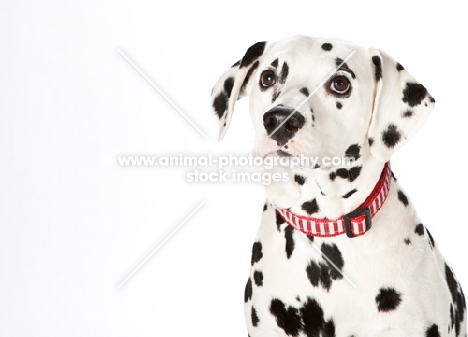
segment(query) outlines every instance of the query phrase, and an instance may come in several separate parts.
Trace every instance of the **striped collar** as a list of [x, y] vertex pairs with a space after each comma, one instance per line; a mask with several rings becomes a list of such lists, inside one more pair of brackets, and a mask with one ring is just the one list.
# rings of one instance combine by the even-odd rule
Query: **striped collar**
[[372, 218], [380, 209], [384, 203], [389, 193], [392, 175], [389, 162], [387, 162], [382, 172], [379, 180], [371, 193], [366, 199], [363, 204], [353, 211], [334, 220], [323, 219], [303, 216], [295, 214], [288, 209], [284, 209], [276, 208], [278, 212], [285, 222], [295, 229], [300, 231], [309, 236], [326, 237], [334, 237], [345, 233], [351, 238], [364, 235], [372, 227]]

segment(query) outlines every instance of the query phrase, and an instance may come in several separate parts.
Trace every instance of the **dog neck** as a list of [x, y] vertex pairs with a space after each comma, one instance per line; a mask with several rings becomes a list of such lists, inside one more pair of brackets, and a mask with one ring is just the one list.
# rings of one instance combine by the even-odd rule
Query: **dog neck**
[[280, 187], [274, 186], [267, 189], [267, 199], [281, 208], [288, 208], [295, 214], [317, 218], [335, 219], [354, 210], [360, 206], [373, 190], [379, 179], [385, 164], [380, 162], [370, 155], [365, 158], [360, 158], [352, 168], [333, 168], [328, 170], [320, 169], [312, 169], [302, 168], [294, 169], [289, 172], [289, 183]]

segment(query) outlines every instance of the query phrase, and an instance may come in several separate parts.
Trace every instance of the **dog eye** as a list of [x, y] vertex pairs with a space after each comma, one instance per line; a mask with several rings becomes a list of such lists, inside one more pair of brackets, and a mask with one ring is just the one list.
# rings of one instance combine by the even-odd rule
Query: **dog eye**
[[336, 76], [332, 81], [330, 85], [330, 89], [336, 93], [341, 95], [346, 94], [349, 90], [351, 86], [349, 80], [344, 76]]
[[274, 71], [270, 70], [265, 70], [261, 75], [260, 79], [260, 83], [261, 87], [266, 88], [271, 86], [275, 84], [276, 82], [276, 75]]

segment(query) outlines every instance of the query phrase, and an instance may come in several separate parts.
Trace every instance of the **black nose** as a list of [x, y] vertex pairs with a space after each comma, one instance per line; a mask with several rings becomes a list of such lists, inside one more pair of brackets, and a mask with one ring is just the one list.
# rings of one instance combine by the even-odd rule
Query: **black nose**
[[305, 123], [305, 118], [298, 112], [291, 108], [282, 106], [278, 106], [273, 108], [264, 114], [263, 119], [263, 123], [269, 137], [277, 141], [279, 146], [286, 144], [287, 141], [291, 139], [294, 135]]

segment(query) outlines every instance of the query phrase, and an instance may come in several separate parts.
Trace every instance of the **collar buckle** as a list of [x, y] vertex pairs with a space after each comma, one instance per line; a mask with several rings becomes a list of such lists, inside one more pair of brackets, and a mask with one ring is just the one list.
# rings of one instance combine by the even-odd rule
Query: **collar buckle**
[[[343, 216], [345, 225], [346, 233], [349, 238], [353, 238], [361, 235], [370, 230], [372, 226], [372, 222], [371, 215], [369, 207], [365, 206], [364, 206], [348, 213]], [[352, 228], [351, 230], [352, 225], [351, 220], [362, 215], [364, 215], [365, 219], [365, 232], [357, 235], [353, 233]]]

